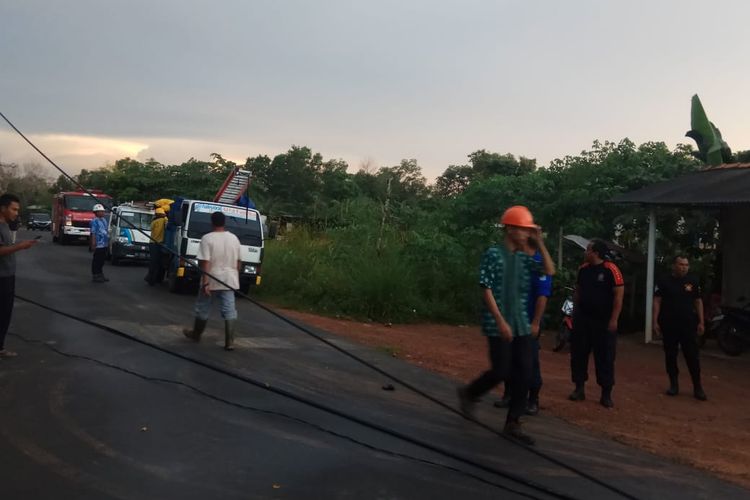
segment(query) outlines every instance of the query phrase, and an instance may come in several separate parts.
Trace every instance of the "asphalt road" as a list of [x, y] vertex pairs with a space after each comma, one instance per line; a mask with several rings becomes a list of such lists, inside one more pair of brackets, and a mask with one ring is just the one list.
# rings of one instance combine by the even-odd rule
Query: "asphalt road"
[[[555, 498], [551, 491], [573, 498], [610, 499], [626, 497], [485, 430], [366, 367], [246, 301], [239, 302], [238, 351], [225, 353], [219, 313], [215, 310], [201, 344], [187, 342], [180, 330], [192, 322], [193, 297], [145, 285], [143, 266], [104, 267], [110, 283], [98, 284], [90, 282], [90, 256], [85, 246], [58, 246], [46, 232], [40, 245], [18, 255], [17, 300], [8, 345], [21, 356], [0, 362], [0, 475], [3, 499], [360, 498]], [[750, 498], [750, 492], [697, 471], [587, 433], [557, 419], [542, 415], [528, 419], [528, 429], [539, 441], [535, 449], [636, 498], [684, 499]], [[318, 331], [333, 342], [449, 404], [455, 406], [455, 383], [378, 352]], [[150, 342], [169, 352], [163, 352], [23, 300], [27, 299]], [[487, 403], [480, 405], [478, 417], [499, 431], [505, 416]], [[214, 368], [173, 356], [170, 351]], [[395, 391], [382, 390], [385, 384], [394, 384]], [[19, 238], [40, 234], [19, 232]]]

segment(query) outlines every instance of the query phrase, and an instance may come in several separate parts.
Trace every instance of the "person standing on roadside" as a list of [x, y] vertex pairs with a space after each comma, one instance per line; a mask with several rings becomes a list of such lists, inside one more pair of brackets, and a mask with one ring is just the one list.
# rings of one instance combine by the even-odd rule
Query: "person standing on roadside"
[[6, 193], [0, 196], [0, 358], [7, 358], [16, 357], [16, 353], [5, 348], [5, 340], [10, 323], [14, 305], [15, 291], [15, 279], [16, 265], [15, 256], [16, 252], [33, 247], [38, 241], [34, 240], [27, 240], [16, 243], [13, 241], [9, 225], [12, 221], [17, 221], [20, 208], [20, 199], [14, 195]]
[[526, 444], [533, 445], [535, 440], [523, 431], [519, 420], [526, 408], [528, 385], [531, 377], [532, 349], [533, 339], [527, 309], [532, 273], [542, 266], [532, 258], [534, 253], [530, 241], [538, 248], [542, 257], [543, 273], [551, 277], [555, 272], [554, 264], [544, 244], [540, 228], [534, 224], [531, 212], [524, 206], [512, 206], [505, 211], [500, 222], [506, 227], [503, 244], [490, 247], [484, 254], [480, 268], [479, 284], [483, 291], [482, 332], [487, 338], [491, 368], [468, 385], [457, 389], [461, 410], [469, 416], [472, 412], [474, 403], [482, 396], [504, 380], [510, 380], [511, 396], [503, 434]]
[[162, 262], [162, 246], [164, 242], [165, 230], [167, 220], [165, 212], [163, 208], [156, 208], [150, 228], [150, 233], [151, 239], [149, 242], [149, 268], [146, 280], [151, 287], [163, 281], [164, 274], [164, 270]]
[[[532, 343], [532, 376], [530, 383], [525, 414], [533, 416], [539, 413], [539, 395], [543, 382], [540, 365], [540, 344], [541, 324], [548, 300], [552, 293], [552, 277], [534, 270], [531, 275], [529, 294], [527, 302], [527, 310], [532, 335], [534, 339]], [[506, 380], [504, 394], [501, 400], [496, 402], [494, 406], [500, 408], [507, 408], [510, 403], [510, 394], [509, 381]], [[538, 250], [534, 249], [533, 259], [541, 265], [542, 261], [542, 255]]]
[[679, 255], [674, 258], [671, 274], [659, 280], [655, 289], [653, 307], [653, 328], [656, 333], [662, 335], [666, 369], [671, 384], [665, 394], [676, 397], [679, 393], [677, 357], [680, 345], [693, 383], [693, 393], [695, 398], [701, 401], [706, 401], [707, 397], [702, 387], [700, 373], [699, 350], [697, 340], [697, 335], [703, 335], [705, 330], [704, 311], [700, 288], [697, 278], [689, 274], [689, 259], [685, 256]]
[[[239, 289], [239, 270], [241, 266], [240, 254], [241, 246], [238, 238], [232, 233], [225, 230], [225, 214], [217, 211], [211, 214], [211, 220], [213, 231], [205, 235], [201, 239], [197, 256], [202, 271], [201, 284], [195, 306], [195, 312], [194, 325], [192, 329], [184, 329], [183, 334], [190, 339], [198, 342], [206, 326], [209, 316], [212, 299], [217, 297], [221, 304], [221, 312], [225, 322], [225, 350], [234, 350], [234, 332], [237, 315], [234, 290]], [[223, 283], [211, 278], [205, 273], [209, 273]]]
[[621, 311], [624, 292], [624, 280], [618, 267], [607, 259], [609, 252], [607, 245], [603, 241], [595, 240], [588, 244], [584, 257], [584, 264], [579, 268], [574, 298], [574, 307], [573, 330], [571, 334], [571, 373], [575, 389], [568, 398], [573, 401], [581, 401], [585, 399], [585, 383], [588, 378], [588, 358], [593, 349], [597, 382], [601, 389], [600, 404], [606, 408], [613, 408], [612, 391], [614, 384], [614, 369], [619, 315]]
[[108, 223], [105, 217], [105, 207], [101, 204], [95, 204], [92, 210], [95, 214], [95, 218], [90, 223], [90, 249], [93, 253], [91, 269], [92, 273], [92, 281], [96, 283], [102, 283], [110, 280], [103, 275], [103, 268], [109, 241], [109, 236]]

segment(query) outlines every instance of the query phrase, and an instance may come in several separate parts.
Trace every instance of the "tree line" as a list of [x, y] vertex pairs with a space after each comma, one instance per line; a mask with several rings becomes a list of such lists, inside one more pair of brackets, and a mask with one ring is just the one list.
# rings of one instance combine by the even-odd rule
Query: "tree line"
[[[561, 233], [608, 239], [635, 251], [646, 251], [647, 213], [639, 207], [614, 205], [609, 201], [616, 195], [701, 168], [690, 147], [682, 144], [671, 150], [664, 142], [648, 142], [638, 145], [625, 138], [618, 142], [594, 142], [589, 150], [559, 158], [540, 168], [534, 159], [480, 149], [467, 155], [466, 164], [451, 165], [429, 185], [416, 159], [405, 159], [396, 165], [350, 171], [349, 165], [341, 159], [326, 159], [308, 147], [292, 146], [288, 151], [274, 156], [258, 155], [238, 164], [213, 153], [209, 161], [190, 159], [182, 164], [166, 165], [152, 159], [143, 162], [127, 157], [98, 170], [82, 170], [76, 179], [88, 188], [104, 190], [118, 201], [145, 200], [180, 196], [211, 200], [230, 171], [238, 166], [253, 172], [250, 195], [260, 210], [267, 215], [293, 217], [300, 227], [283, 240], [268, 243], [263, 286], [258, 291], [269, 298], [293, 306], [380, 320], [422, 320], [463, 321], [472, 319], [477, 307], [475, 269], [481, 250], [499, 237], [496, 225], [499, 215], [509, 205], [522, 204], [530, 207], [554, 248]], [[660, 213], [659, 250], [664, 255], [679, 249], [705, 260], [706, 254], [695, 242], [712, 240], [716, 234], [716, 218], [711, 213], [665, 210]], [[30, 191], [27, 204], [43, 195], [72, 188], [71, 182], [61, 176], [54, 182], [33, 181], [23, 188]], [[564, 268], [559, 281], [570, 281], [573, 265]], [[738, 152], [735, 158], [746, 161], [748, 152]]]

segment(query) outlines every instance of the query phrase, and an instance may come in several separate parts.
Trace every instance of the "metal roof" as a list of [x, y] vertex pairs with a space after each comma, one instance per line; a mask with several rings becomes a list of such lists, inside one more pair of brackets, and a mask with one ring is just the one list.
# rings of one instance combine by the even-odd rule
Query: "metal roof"
[[717, 206], [733, 204], [750, 204], [750, 163], [733, 163], [711, 167], [647, 186], [638, 190], [615, 196], [610, 202], [615, 203], [634, 203], [648, 205], [667, 205], [678, 206], [682, 205]]

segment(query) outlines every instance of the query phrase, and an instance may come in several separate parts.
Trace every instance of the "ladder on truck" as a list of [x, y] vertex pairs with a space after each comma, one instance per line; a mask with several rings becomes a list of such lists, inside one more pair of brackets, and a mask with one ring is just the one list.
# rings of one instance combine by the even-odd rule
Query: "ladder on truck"
[[228, 204], [235, 204], [239, 199], [247, 190], [250, 182], [251, 172], [246, 170], [242, 170], [237, 166], [235, 169], [231, 171], [216, 195], [213, 201]]

